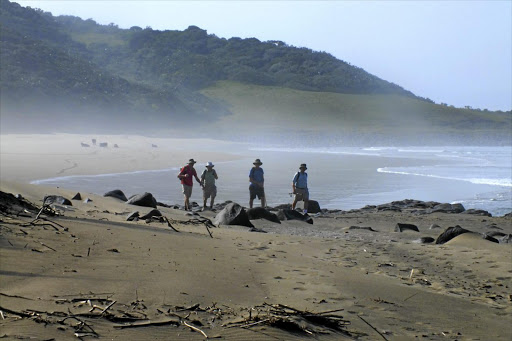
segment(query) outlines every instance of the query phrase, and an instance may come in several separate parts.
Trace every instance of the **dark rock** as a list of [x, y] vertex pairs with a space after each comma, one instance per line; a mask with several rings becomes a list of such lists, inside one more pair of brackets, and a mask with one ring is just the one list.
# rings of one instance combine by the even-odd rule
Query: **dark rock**
[[81, 194], [79, 192], [75, 194], [75, 196], [70, 200], [82, 200]]
[[506, 235], [505, 233], [497, 231], [491, 231], [484, 233], [485, 235], [493, 237], [501, 237]]
[[493, 237], [486, 234], [482, 234], [482, 238], [495, 243], [499, 243], [499, 240]]
[[243, 207], [236, 203], [229, 203], [215, 216], [214, 223], [216, 225], [237, 225], [249, 227], [255, 227], [250, 221], [246, 211]]
[[156, 200], [151, 193], [146, 192], [142, 194], [138, 194], [131, 197], [129, 199], [126, 203], [128, 204], [146, 207], [151, 207], [156, 208], [157, 206], [157, 202]]
[[99, 145], [99, 147], [103, 147], [104, 148], [108, 147], [108, 143], [106, 142], [100, 142]]
[[267, 233], [267, 231], [265, 231], [265, 230], [254, 227], [251, 227], [249, 230], [249, 232]]
[[116, 144], [115, 143], [113, 147], [115, 148], [119, 148], [120, 147]]
[[279, 224], [281, 223], [279, 219], [276, 214], [270, 212], [264, 208], [262, 207], [255, 207], [257, 208], [252, 208], [247, 210], [247, 213], [249, 220], [261, 219], [265, 219]]
[[[322, 211], [318, 202], [314, 200], [309, 200], [308, 203], [308, 213], [315, 214], [313, 213], [318, 213], [322, 212]], [[304, 209], [304, 202], [300, 201], [297, 204], [297, 208]]]
[[140, 216], [139, 211], [135, 211], [133, 212], [128, 216], [126, 220], [129, 221], [135, 221], [133, 220], [137, 221]]
[[479, 209], [469, 209], [462, 212], [460, 213], [463, 214], [468, 214], [482, 216], [486, 216], [490, 217], [493, 215], [487, 211]]
[[86, 198], [86, 200], [85, 198], [83, 202], [86, 203], [92, 202], [93, 201], [89, 198]]
[[40, 210], [38, 208], [27, 201], [20, 195], [14, 196], [13, 194], [0, 191], [0, 212], [8, 214], [17, 214], [25, 210], [31, 211], [32, 213], [36, 213]]
[[508, 218], [512, 218], [512, 212], [511, 212], [504, 214], [504, 216], [502, 217]]
[[512, 234], [508, 234], [499, 238], [498, 239], [500, 243], [512, 243]]
[[395, 227], [395, 232], [402, 232], [406, 230], [410, 230], [414, 231], [419, 232], [419, 230], [417, 226], [412, 224], [398, 223], [397, 223]]
[[116, 198], [125, 202], [128, 200], [124, 193], [120, 190], [118, 189], [107, 192], [102, 196], [107, 197], [111, 197]]
[[48, 204], [46, 205], [55, 204], [72, 206], [72, 204], [70, 200], [65, 198], [61, 196], [53, 195], [46, 195], [43, 200], [43, 204]]
[[284, 209], [280, 210], [279, 210], [277, 215], [280, 220], [297, 220], [304, 221], [310, 224], [313, 224], [313, 219], [307, 214], [301, 214], [301, 213], [294, 210]]
[[415, 241], [418, 243], [425, 244], [432, 243], [436, 240], [435, 239], [431, 237], [422, 237], [419, 239]]
[[443, 204], [439, 204], [433, 207], [430, 211], [430, 213], [440, 212], [441, 213], [461, 213], [465, 211], [465, 209], [463, 205], [459, 203], [454, 204], [444, 203]]
[[164, 203], [158, 202], [157, 201], [157, 206], [165, 207], [167, 208], [171, 208], [175, 206], [176, 205], [169, 205]]
[[366, 230], [374, 232], [379, 232], [375, 230], [371, 227], [354, 226], [350, 226], [349, 229], [350, 230]]
[[149, 213], [139, 218], [142, 219], [146, 219], [151, 218], [155, 216], [161, 217], [162, 215], [160, 211], [156, 209], [154, 209], [149, 212]]
[[472, 233], [472, 232], [457, 225], [457, 226], [452, 227], [448, 227], [441, 235], [440, 234], [436, 240], [436, 244], [443, 244], [461, 234], [468, 233]]
[[431, 224], [429, 228], [430, 229], [435, 229], [440, 228], [442, 227], [436, 224]]

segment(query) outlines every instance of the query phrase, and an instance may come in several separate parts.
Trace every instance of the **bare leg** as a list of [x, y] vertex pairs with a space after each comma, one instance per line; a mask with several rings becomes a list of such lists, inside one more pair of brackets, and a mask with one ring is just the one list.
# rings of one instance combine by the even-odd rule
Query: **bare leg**
[[190, 208], [189, 198], [186, 196], [185, 197], [185, 203], [184, 201], [185, 206], [185, 210], [189, 210]]
[[210, 209], [213, 209], [214, 201], [215, 198], [213, 196], [211, 199], [210, 205]]
[[252, 208], [253, 208], [253, 203], [254, 199], [250, 199], [249, 202], [249, 207]]
[[265, 208], [266, 206], [266, 199], [267, 198], [263, 197], [261, 199], [261, 207]]
[[304, 210], [307, 211], [308, 209], [308, 205], [309, 201], [308, 200], [304, 200]]
[[297, 202], [298, 202], [298, 198], [296, 195], [292, 204], [292, 210], [295, 210]]

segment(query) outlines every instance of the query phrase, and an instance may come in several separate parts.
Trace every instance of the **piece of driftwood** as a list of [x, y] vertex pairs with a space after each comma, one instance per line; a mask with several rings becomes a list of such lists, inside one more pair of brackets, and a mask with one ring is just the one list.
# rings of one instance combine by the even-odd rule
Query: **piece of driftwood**
[[179, 326], [180, 322], [173, 319], [168, 319], [170, 320], [158, 321], [147, 321], [136, 323], [132, 323], [120, 325], [116, 325], [113, 327], [117, 329], [136, 328], [152, 326], [159, 326], [173, 324], [171, 325]]
[[193, 330], [199, 332], [206, 338], [208, 338], [208, 336], [205, 332], [198, 328], [194, 326], [193, 326], [185, 321], [182, 321], [183, 324]]
[[376, 332], [385, 340], [388, 341], [388, 339], [372, 325], [368, 322], [362, 317], [359, 315], [357, 315], [359, 318], [369, 326]]
[[199, 218], [195, 218], [184, 221], [176, 220], [165, 217], [164, 217], [167, 222], [169, 227], [178, 232], [171, 224], [171, 221], [173, 224], [194, 225], [204, 225], [211, 238], [213, 238], [213, 236], [210, 230], [210, 227], [215, 227], [210, 219], [203, 217], [200, 216]]

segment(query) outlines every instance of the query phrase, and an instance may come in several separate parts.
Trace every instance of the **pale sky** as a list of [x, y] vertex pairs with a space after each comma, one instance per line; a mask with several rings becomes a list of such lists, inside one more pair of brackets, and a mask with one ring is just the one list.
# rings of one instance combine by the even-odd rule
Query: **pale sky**
[[239, 37], [244, 38], [254, 37], [262, 41], [271, 40], [280, 40], [292, 45], [330, 53], [334, 56], [381, 78], [399, 85], [419, 96], [427, 97], [438, 103], [445, 103], [459, 107], [469, 106], [488, 110], [512, 110], [512, 0], [460, 1], [236, 1], [157, 1], [42, 0], [38, 1], [13, 1], [23, 5], [48, 11], [55, 15], [72, 15], [87, 19], [91, 18], [101, 24], [115, 23], [121, 28], [128, 28], [132, 26], [151, 27], [156, 30], [183, 30], [192, 24], [223, 38]]

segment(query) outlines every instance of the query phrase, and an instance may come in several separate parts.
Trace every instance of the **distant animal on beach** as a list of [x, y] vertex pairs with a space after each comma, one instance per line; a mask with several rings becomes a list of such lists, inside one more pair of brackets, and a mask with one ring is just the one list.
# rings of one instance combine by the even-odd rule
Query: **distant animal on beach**
[[255, 207], [257, 208], [252, 208], [247, 210], [247, 214], [249, 218], [249, 220], [261, 219], [265, 219], [279, 224], [281, 223], [279, 219], [276, 214], [273, 213], [264, 208], [260, 207]]
[[85, 143], [81, 142], [81, 147], [90, 147], [90, 145]]
[[152, 144], [151, 147], [153, 148], [157, 148], [158, 146], [156, 144]]
[[104, 148], [108, 147], [108, 143], [106, 142], [100, 142], [99, 145], [99, 147], [103, 147]]

